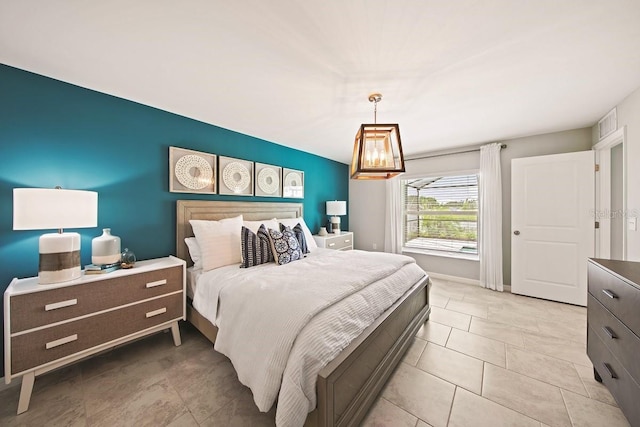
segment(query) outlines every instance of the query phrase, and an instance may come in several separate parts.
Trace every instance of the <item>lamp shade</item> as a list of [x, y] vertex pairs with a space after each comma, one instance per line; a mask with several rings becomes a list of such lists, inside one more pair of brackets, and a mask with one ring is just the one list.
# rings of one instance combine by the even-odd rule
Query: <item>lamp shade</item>
[[15, 188], [13, 192], [13, 230], [22, 230], [55, 229], [97, 227], [97, 192], [80, 190], [24, 188]]
[[329, 215], [335, 216], [346, 215], [346, 201], [327, 201], [326, 204], [326, 214]]

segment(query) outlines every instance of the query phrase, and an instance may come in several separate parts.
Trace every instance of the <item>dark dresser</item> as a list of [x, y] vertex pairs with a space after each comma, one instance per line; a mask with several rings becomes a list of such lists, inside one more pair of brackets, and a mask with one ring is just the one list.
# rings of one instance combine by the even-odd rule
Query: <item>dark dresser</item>
[[605, 384], [632, 426], [640, 426], [640, 262], [635, 262], [599, 259], [589, 259], [588, 264], [588, 304], [587, 353], [593, 364], [595, 379]]

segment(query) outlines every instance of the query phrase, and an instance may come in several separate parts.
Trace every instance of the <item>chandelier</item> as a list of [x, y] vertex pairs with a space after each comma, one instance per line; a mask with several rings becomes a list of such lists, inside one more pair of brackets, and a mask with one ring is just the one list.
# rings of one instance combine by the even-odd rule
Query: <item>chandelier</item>
[[405, 169], [398, 124], [377, 124], [377, 103], [381, 101], [382, 95], [378, 93], [370, 94], [368, 100], [374, 103], [374, 124], [361, 124], [355, 138], [351, 170], [351, 179], [388, 179], [403, 173]]

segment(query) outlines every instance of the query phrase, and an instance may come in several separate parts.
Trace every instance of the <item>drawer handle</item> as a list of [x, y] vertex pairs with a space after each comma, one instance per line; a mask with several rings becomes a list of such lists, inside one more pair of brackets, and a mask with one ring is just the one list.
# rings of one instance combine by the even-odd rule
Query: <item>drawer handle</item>
[[77, 303], [77, 299], [70, 299], [72, 300], [67, 300], [49, 304], [45, 305], [45, 311], [49, 311], [74, 305], [78, 304]]
[[603, 362], [603, 365], [605, 369], [612, 379], [617, 379], [618, 377], [611, 367], [605, 362]]
[[335, 246], [335, 243], [329, 243], [329, 245], [327, 246], [331, 247]]
[[167, 312], [167, 311], [166, 307], [165, 307], [155, 310], [146, 313], [146, 318], [148, 318], [156, 316]]
[[615, 294], [608, 289], [603, 289], [602, 292], [604, 294], [610, 298], [613, 299], [618, 298], [618, 295]]
[[607, 326], [603, 326], [602, 329], [609, 337], [611, 339], [616, 339], [617, 337], [613, 330], [612, 330]]
[[345, 242], [346, 243], [350, 243], [350, 239], [345, 239], [344, 243]]
[[77, 334], [73, 334], [73, 335], [56, 340], [46, 343], [46, 350], [56, 347], [75, 341], [79, 338]]
[[146, 288], [150, 288], [159, 286], [164, 285], [168, 282], [166, 281], [168, 280], [164, 279], [162, 280], [161, 280], [150, 282], [146, 284]]

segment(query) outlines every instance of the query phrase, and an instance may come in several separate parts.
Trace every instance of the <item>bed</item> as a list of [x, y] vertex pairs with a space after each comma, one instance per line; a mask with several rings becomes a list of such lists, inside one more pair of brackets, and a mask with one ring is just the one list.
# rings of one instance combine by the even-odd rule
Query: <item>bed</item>
[[[410, 286], [406, 292], [319, 372], [316, 381], [316, 408], [306, 419], [305, 426], [358, 426], [376, 399], [378, 394], [412, 342], [415, 333], [429, 317], [430, 309], [428, 302], [428, 277], [424, 276]], [[285, 219], [303, 217], [302, 203], [238, 202], [204, 201], [196, 200], [178, 200], [177, 204], [176, 255], [192, 265], [185, 239], [194, 236], [189, 220], [220, 220], [242, 214], [245, 220], [265, 220], [273, 218]], [[216, 341], [219, 330], [189, 303], [187, 313], [188, 320], [212, 342]]]

